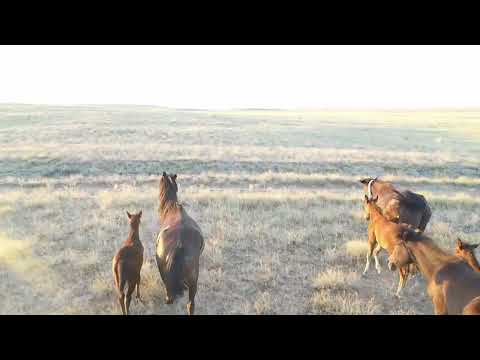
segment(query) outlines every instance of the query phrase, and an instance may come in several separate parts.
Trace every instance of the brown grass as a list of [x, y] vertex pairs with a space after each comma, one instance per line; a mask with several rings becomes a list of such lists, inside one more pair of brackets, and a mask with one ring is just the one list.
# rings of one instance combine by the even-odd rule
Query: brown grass
[[[373, 270], [365, 277], [360, 276], [365, 261], [367, 224], [363, 218], [361, 188], [357, 182], [360, 177], [378, 175], [424, 194], [432, 204], [433, 216], [427, 232], [445, 248], [452, 249], [457, 235], [466, 241], [477, 242], [480, 237], [480, 194], [478, 188], [478, 146], [457, 131], [445, 132], [450, 124], [442, 114], [428, 113], [398, 115], [319, 112], [276, 114], [196, 114], [155, 110], [106, 113], [100, 110], [85, 112], [19, 112], [9, 109], [9, 116], [0, 115], [0, 279], [0, 314], [118, 314], [111, 270], [111, 258], [128, 234], [126, 211], [144, 210], [140, 236], [145, 248], [145, 263], [142, 270], [143, 305], [132, 302], [132, 314], [185, 314], [186, 298], [171, 307], [163, 303], [164, 291], [154, 259], [154, 239], [159, 226], [156, 214], [157, 206], [158, 176], [163, 170], [179, 173], [180, 199], [202, 227], [206, 239], [195, 311], [200, 314], [416, 314], [433, 313], [420, 275], [409, 281], [400, 300], [392, 299], [398, 276], [385, 268], [385, 253], [380, 256], [384, 272], [379, 275]], [[465, 113], [460, 113], [454, 127], [472, 126]]]

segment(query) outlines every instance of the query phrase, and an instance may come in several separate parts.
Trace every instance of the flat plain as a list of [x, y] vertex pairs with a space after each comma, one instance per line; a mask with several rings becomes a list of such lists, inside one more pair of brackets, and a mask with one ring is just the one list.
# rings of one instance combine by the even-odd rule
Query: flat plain
[[360, 276], [365, 263], [367, 224], [363, 217], [361, 177], [377, 176], [425, 195], [434, 212], [426, 233], [450, 252], [457, 236], [467, 241], [480, 243], [480, 110], [382, 111], [290, 111], [257, 109], [228, 111], [207, 111], [139, 106], [41, 106], [0, 104], [0, 310], [0, 314], [119, 314], [111, 269], [111, 259], [127, 235], [129, 228], [126, 213], [144, 209], [140, 237], [145, 247], [145, 261], [142, 271], [143, 305], [132, 301], [131, 314], [185, 314], [186, 297], [171, 306], [164, 304], [164, 290], [154, 259], [154, 241], [158, 228], [158, 181], [163, 171], [178, 174], [179, 199], [202, 228], [207, 243], [202, 257], [196, 308], [197, 314], [432, 314], [433, 310], [420, 274], [409, 280], [400, 299], [393, 298], [399, 275], [387, 270], [385, 253], [381, 258], [383, 270], [379, 275], [372, 266], [366, 277]]

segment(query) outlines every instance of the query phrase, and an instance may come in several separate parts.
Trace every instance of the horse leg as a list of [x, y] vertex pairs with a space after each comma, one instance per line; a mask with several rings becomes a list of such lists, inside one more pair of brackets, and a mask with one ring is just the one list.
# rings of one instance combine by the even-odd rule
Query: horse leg
[[365, 268], [363, 272], [363, 275], [365, 275], [369, 269], [370, 265], [370, 259], [372, 255], [375, 244], [375, 242], [370, 241], [370, 238], [368, 244], [368, 249], [366, 259], [366, 264]]
[[448, 313], [444, 298], [442, 295], [437, 295], [433, 297], [432, 300], [434, 307], [434, 311], [435, 315], [448, 315]]
[[136, 283], [128, 281], [128, 290], [125, 299], [126, 316], [127, 315], [129, 315], [129, 310], [132, 294], [134, 292]]
[[404, 287], [408, 278], [408, 272], [406, 267], [404, 268], [399, 268], [399, 282], [395, 296], [398, 298], [400, 297], [400, 293], [401, 291]]
[[122, 291], [119, 296], [118, 299], [122, 312], [123, 315], [126, 315], [125, 306], [125, 295]]
[[194, 300], [197, 290], [197, 285], [196, 283], [194, 284], [190, 284], [188, 288], [189, 290], [189, 301], [187, 305], [187, 310], [189, 315], [193, 315], [194, 314], [195, 304]]
[[143, 301], [140, 295], [140, 291], [139, 287], [140, 285], [141, 277], [139, 274], [138, 279], [136, 285], [136, 298], [139, 302], [143, 304]]
[[373, 249], [373, 254], [375, 261], [375, 266], [378, 273], [379, 275], [381, 272], [381, 268], [378, 257], [378, 253], [380, 252], [382, 248], [381, 248], [380, 244], [377, 243], [377, 244], [374, 250]]
[[188, 263], [184, 267], [185, 281], [189, 291], [189, 301], [187, 305], [187, 310], [189, 315], [193, 315], [195, 307], [195, 297], [197, 290], [197, 284], [198, 280], [199, 268], [198, 259]]

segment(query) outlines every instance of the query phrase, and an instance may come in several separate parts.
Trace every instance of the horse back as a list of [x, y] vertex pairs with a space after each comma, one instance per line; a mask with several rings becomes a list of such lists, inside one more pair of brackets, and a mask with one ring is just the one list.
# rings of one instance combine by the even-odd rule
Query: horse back
[[377, 205], [379, 206], [387, 219], [394, 222], [409, 224], [416, 227], [420, 226], [425, 213], [431, 211], [426, 200], [423, 196], [412, 192], [408, 190], [401, 192], [394, 188], [392, 184], [383, 184], [377, 191], [378, 197]]
[[157, 255], [161, 258], [167, 258], [173, 254], [178, 249], [183, 249], [185, 255], [190, 256], [199, 256], [204, 246], [204, 239], [199, 226], [190, 216], [184, 212], [181, 217], [176, 217], [174, 221], [166, 221], [157, 239]]
[[378, 222], [374, 225], [375, 229], [374, 228], [376, 240], [380, 245], [383, 249], [386, 249], [390, 254], [394, 247], [397, 242], [403, 240], [405, 233], [415, 232], [409, 224], [401, 223], [395, 223], [383, 218], [384, 221]]
[[126, 267], [134, 269], [140, 267], [143, 263], [143, 247], [129, 246], [123, 246], [116, 254], [113, 260], [114, 266], [120, 262], [122, 262]]

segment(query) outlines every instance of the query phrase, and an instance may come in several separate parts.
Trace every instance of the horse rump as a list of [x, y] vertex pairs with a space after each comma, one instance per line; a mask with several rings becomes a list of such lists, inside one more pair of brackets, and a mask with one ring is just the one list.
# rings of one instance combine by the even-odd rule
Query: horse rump
[[408, 190], [401, 192], [403, 202], [404, 202], [405, 206], [412, 209], [423, 211], [427, 207], [427, 203], [425, 198], [421, 195], [412, 192]]

